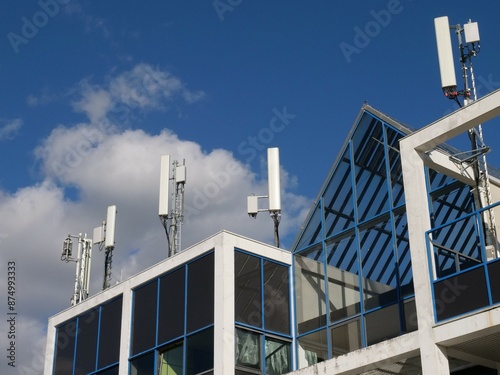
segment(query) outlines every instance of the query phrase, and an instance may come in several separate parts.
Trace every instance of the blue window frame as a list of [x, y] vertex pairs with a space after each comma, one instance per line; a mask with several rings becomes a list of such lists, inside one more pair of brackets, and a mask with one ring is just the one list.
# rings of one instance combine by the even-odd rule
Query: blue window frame
[[213, 368], [214, 283], [214, 252], [211, 251], [165, 274], [159, 276], [140, 286], [133, 291], [131, 346], [129, 371], [130, 375], [156, 374], [169, 375], [209, 373]]
[[56, 343], [53, 375], [68, 375], [112, 374], [118, 371], [122, 308], [122, 298], [121, 296], [58, 326], [56, 330]]

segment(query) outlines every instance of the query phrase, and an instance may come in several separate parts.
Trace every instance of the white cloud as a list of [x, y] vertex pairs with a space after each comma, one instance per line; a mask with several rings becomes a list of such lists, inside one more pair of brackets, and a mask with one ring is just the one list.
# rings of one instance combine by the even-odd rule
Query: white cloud
[[17, 118], [18, 119], [4, 120], [0, 120], [0, 140], [9, 140], [14, 138], [18, 133], [23, 124], [23, 122], [21, 119]]
[[[116, 238], [112, 274], [112, 283], [128, 277], [165, 258], [167, 246], [165, 234], [157, 216], [160, 160], [161, 154], [170, 154], [178, 160], [186, 159], [187, 177], [185, 200], [186, 216], [182, 231], [182, 248], [187, 247], [223, 229], [228, 230], [269, 243], [273, 243], [273, 223], [264, 213], [255, 220], [250, 219], [246, 213], [246, 196], [252, 193], [265, 194], [267, 182], [234, 157], [230, 152], [220, 149], [205, 153], [199, 144], [179, 139], [177, 135], [166, 129], [158, 134], [149, 134], [141, 130], [118, 130], [109, 123], [101, 126], [94, 124], [80, 124], [73, 127], [59, 126], [41, 143], [36, 152], [43, 178], [40, 184], [20, 189], [15, 194], [0, 193], [0, 227], [2, 231], [0, 261], [4, 266], [8, 260], [15, 260], [17, 269], [17, 299], [19, 315], [22, 319], [23, 337], [19, 344], [19, 363], [34, 374], [40, 373], [32, 363], [42, 351], [48, 317], [68, 307], [73, 290], [75, 264], [60, 262], [62, 242], [68, 234], [91, 233], [105, 218], [107, 205], [117, 204]], [[289, 191], [295, 180], [282, 170], [283, 204], [285, 208], [280, 226], [281, 238], [295, 234], [311, 202]], [[98, 292], [102, 286], [104, 255], [94, 248], [91, 278], [91, 294]], [[6, 279], [0, 278], [0, 299], [6, 300]], [[67, 188], [76, 189], [79, 195], [68, 200]], [[0, 363], [1, 368], [7, 368], [5, 363]], [[0, 335], [5, 336], [1, 327]]]
[[108, 77], [106, 85], [91, 85], [88, 80], [83, 80], [77, 89], [80, 98], [73, 103], [73, 109], [85, 113], [92, 122], [99, 121], [111, 111], [128, 113], [132, 110], [140, 110], [144, 111], [164, 109], [171, 103], [180, 99], [190, 104], [202, 99], [205, 95], [203, 91], [192, 91], [186, 88], [184, 83], [178, 78], [168, 72], [155, 68], [148, 64], [140, 63], [132, 69], [115, 76]]

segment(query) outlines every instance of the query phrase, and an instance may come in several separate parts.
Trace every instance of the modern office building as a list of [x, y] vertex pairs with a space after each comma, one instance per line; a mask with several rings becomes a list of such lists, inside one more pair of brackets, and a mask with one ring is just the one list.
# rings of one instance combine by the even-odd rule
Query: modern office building
[[119, 374], [124, 375], [161, 374], [272, 375], [293, 372], [298, 375], [329, 374], [459, 374], [500, 374], [500, 257], [495, 216], [500, 220], [500, 211], [496, 212], [496, 202], [500, 201], [500, 174], [471, 153], [461, 153], [444, 144], [449, 139], [500, 115], [500, 90], [417, 131], [367, 105], [363, 106], [292, 248], [285, 250], [224, 231], [50, 318], [47, 340], [45, 375]]

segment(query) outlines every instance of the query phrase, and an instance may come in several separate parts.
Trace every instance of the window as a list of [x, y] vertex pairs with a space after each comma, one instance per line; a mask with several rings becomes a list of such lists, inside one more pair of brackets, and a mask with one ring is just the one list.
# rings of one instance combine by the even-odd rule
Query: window
[[249, 373], [254, 373], [270, 375], [280, 375], [291, 371], [290, 354], [290, 342], [273, 337], [270, 337], [263, 334], [239, 328], [236, 328], [236, 373], [244, 374]]
[[70, 321], [57, 328], [56, 341], [54, 371], [54, 375], [64, 375], [72, 373], [76, 333], [77, 325], [76, 320]]
[[214, 254], [212, 253], [188, 264], [188, 278], [187, 301], [187, 316], [186, 329], [188, 333], [204, 327], [213, 323], [214, 317]]
[[290, 331], [289, 279], [289, 267], [245, 253], [235, 250], [235, 320], [244, 324], [274, 332], [288, 335]]
[[360, 322], [358, 318], [345, 324], [333, 327], [331, 331], [333, 357], [339, 356], [361, 348], [361, 331]]
[[155, 281], [139, 289], [134, 292], [134, 305], [132, 327], [132, 353], [137, 354], [155, 346], [156, 326], [157, 287], [157, 282]]
[[159, 304], [158, 329], [158, 343], [160, 344], [182, 336], [184, 332], [185, 295], [185, 268], [183, 267], [160, 278]]
[[159, 360], [160, 365], [159, 375], [181, 375], [183, 371], [183, 347], [182, 343], [178, 343], [170, 346], [168, 348], [161, 352]]
[[298, 354], [299, 368], [306, 367], [323, 361], [329, 358], [328, 355], [328, 346], [327, 342], [326, 329], [325, 329], [300, 337], [298, 340]]
[[[67, 374], [84, 375], [118, 363], [119, 359], [119, 348], [121, 328], [122, 302], [121, 296], [108, 303], [85, 313], [72, 320], [57, 327], [54, 369], [54, 375], [63, 375]], [[103, 372], [113, 374], [113, 367]]]
[[325, 284], [325, 273], [323, 261], [323, 254], [321, 245], [307, 250], [294, 257], [295, 261], [295, 291], [297, 303], [296, 310], [296, 316], [299, 334], [313, 330], [326, 325], [326, 307]]

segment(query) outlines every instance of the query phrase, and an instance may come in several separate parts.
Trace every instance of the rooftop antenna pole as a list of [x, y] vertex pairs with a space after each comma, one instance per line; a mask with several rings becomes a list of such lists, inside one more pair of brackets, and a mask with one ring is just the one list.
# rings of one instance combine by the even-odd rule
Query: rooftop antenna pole
[[[278, 229], [281, 218], [281, 198], [280, 175], [279, 148], [270, 148], [267, 150], [268, 164], [268, 196], [248, 196], [247, 201], [247, 211], [250, 217], [256, 218], [258, 212], [267, 211], [269, 212], [274, 224], [274, 243], [276, 247], [280, 247], [279, 231]], [[259, 209], [258, 204], [258, 198], [268, 198], [269, 204], [269, 209]]]
[[[459, 24], [449, 27], [448, 16], [435, 18], [435, 27], [442, 86], [445, 96], [455, 101], [462, 108], [457, 96], [463, 96], [463, 107], [477, 100], [477, 95], [472, 60], [480, 51], [478, 23], [470, 20], [462, 28]], [[474, 192], [476, 207], [480, 209], [491, 205], [492, 201], [486, 158], [486, 154], [491, 149], [485, 145], [482, 134], [482, 127], [480, 123], [475, 129], [468, 130], [472, 148], [472, 156], [464, 160], [451, 155], [450, 159], [462, 163], [472, 163], [476, 188]], [[486, 235], [486, 242], [487, 258], [492, 259], [500, 256], [499, 244], [497, 240], [496, 226], [493, 209], [483, 211], [483, 225]], [[455, 30], [458, 40], [464, 89], [460, 91], [456, 91], [456, 84], [451, 41], [449, 33], [450, 29]], [[467, 70], [471, 72], [472, 100], [471, 95]], [[466, 39], [464, 44], [462, 36]]]
[[168, 244], [167, 257], [177, 254], [181, 248], [181, 230], [184, 214], [184, 194], [186, 178], [186, 172], [185, 159], [181, 164], [175, 160], [171, 162], [169, 155], [161, 155], [160, 180], [159, 209], [159, 218], [165, 230]]
[[[89, 294], [91, 261], [92, 241], [86, 238], [86, 234], [80, 234], [77, 236], [69, 234], [63, 243], [63, 249], [61, 257], [62, 261], [68, 262], [72, 261], [76, 262], [76, 267], [74, 291], [71, 301], [71, 305], [73, 306], [81, 302], [87, 298]], [[78, 249], [76, 258], [72, 258], [72, 252], [73, 242], [72, 238], [78, 239]]]
[[109, 288], [111, 284], [111, 273], [113, 252], [115, 245], [115, 238], [116, 216], [117, 210], [115, 205], [107, 207], [107, 214], [106, 221], [103, 221], [102, 226], [94, 228], [94, 237], [93, 235], [94, 244], [99, 244], [99, 250], [105, 250], [104, 274], [102, 290]]

